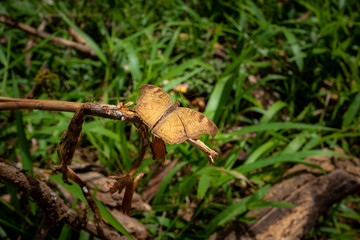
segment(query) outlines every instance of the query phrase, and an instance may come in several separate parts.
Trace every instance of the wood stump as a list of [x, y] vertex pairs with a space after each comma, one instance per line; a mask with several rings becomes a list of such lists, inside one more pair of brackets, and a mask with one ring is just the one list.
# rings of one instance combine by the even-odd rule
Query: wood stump
[[[307, 237], [309, 232], [316, 224], [319, 216], [326, 214], [328, 208], [348, 195], [356, 193], [360, 193], [360, 161], [358, 158], [324, 157], [319, 156], [307, 159], [308, 161], [316, 164], [322, 167], [328, 173], [324, 175], [319, 170], [302, 165], [296, 165], [287, 172], [283, 181], [271, 187], [265, 199], [271, 201], [281, 201], [294, 204], [297, 207], [289, 208], [267, 208], [251, 211], [246, 215], [255, 216], [258, 220], [256, 223], [247, 225], [237, 222], [231, 223], [214, 235], [212, 239], [224, 239], [228, 240], [237, 239], [275, 240], [282, 239], [303, 239]], [[342, 152], [341, 148], [336, 151]]]

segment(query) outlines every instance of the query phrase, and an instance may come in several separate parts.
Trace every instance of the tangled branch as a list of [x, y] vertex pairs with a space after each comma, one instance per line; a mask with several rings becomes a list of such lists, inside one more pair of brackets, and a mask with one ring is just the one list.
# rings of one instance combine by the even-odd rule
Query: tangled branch
[[75, 229], [87, 231], [92, 235], [102, 239], [125, 239], [115, 230], [107, 225], [103, 224], [102, 232], [99, 232], [94, 221], [87, 221], [75, 211], [68, 207], [60, 197], [48, 186], [43, 182], [26, 175], [23, 171], [16, 168], [4, 162], [0, 162], [0, 178], [19, 187], [23, 191], [27, 193], [37, 202], [39, 206], [43, 208], [51, 222], [57, 223], [62, 221]]
[[9, 26], [20, 29], [34, 36], [42, 38], [50, 38], [50, 41], [53, 42], [75, 49], [82, 52], [88, 53], [91, 55], [95, 56], [94, 52], [88, 45], [76, 42], [61, 38], [53, 36], [49, 33], [42, 31], [36, 29], [30, 26], [23, 23], [17, 21], [3, 14], [0, 14], [0, 22], [4, 23]]
[[[115, 179], [119, 179], [115, 182], [109, 183], [110, 193], [121, 192], [125, 189], [125, 193], [122, 205], [123, 212], [128, 213], [130, 212], [132, 197], [138, 181], [143, 176], [139, 173], [133, 180], [133, 175], [140, 165], [147, 149], [151, 144], [149, 138], [148, 128], [142, 121], [136, 112], [128, 108], [133, 103], [115, 105], [111, 105], [94, 103], [82, 103], [48, 100], [41, 100], [23, 99], [0, 97], [0, 110], [33, 109], [59, 111], [75, 112], [68, 128], [61, 137], [58, 149], [58, 155], [61, 162], [59, 166], [54, 167], [56, 172], [61, 172], [64, 182], [70, 184], [68, 177], [79, 185], [88, 203], [94, 214], [95, 222], [85, 223], [81, 223], [78, 215], [74, 216], [74, 213], [65, 211], [64, 202], [45, 184], [27, 176], [16, 169], [5, 170], [11, 166], [2, 163], [0, 171], [0, 177], [8, 181], [17, 185], [25, 191], [34, 194], [34, 199], [39, 199], [39, 205], [43, 206], [53, 220], [62, 219], [71, 226], [77, 229], [84, 229], [93, 235], [103, 239], [113, 239], [112, 231], [104, 231], [105, 222], [103, 222], [98, 208], [86, 185], [69, 166], [71, 162], [82, 127], [84, 115], [89, 115], [130, 122], [134, 124], [138, 129], [141, 136], [142, 142], [140, 153], [130, 170], [124, 176], [111, 178]], [[212, 165], [213, 159], [218, 154], [199, 140], [189, 139], [187, 141], [204, 152]], [[31, 187], [35, 186], [40, 189], [36, 192]], [[12, 177], [21, 173], [21, 178]], [[59, 203], [54, 200], [61, 200]]]

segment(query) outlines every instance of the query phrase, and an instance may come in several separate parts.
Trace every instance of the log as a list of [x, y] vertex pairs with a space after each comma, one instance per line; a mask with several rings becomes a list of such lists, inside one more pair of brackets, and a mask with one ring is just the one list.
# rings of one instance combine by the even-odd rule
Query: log
[[360, 192], [360, 160], [356, 158], [349, 159], [338, 157], [318, 157], [307, 160], [311, 162], [319, 165], [328, 173], [324, 175], [317, 170], [303, 165], [297, 165], [290, 169], [284, 180], [277, 184], [271, 187], [265, 199], [271, 201], [281, 201], [291, 203], [296, 206], [292, 208], [268, 208], [251, 211], [246, 215], [251, 216], [256, 216], [258, 220], [256, 223], [247, 225], [236, 222], [232, 222], [215, 234], [212, 238], [230, 240], [234, 239], [255, 240], [278, 240], [276, 239], [288, 240], [303, 239], [307, 237], [309, 232], [317, 223], [319, 216], [326, 214], [327, 210], [335, 203], [349, 195]]

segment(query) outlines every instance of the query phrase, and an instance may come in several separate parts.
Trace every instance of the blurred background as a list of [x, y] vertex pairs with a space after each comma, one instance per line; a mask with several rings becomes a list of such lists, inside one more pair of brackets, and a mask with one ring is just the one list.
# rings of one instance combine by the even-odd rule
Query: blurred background
[[[359, 156], [360, 60], [360, 2], [355, 0], [293, 1], [264, 1], [260, 0], [226, 1], [116, 1], [81, 0], [73, 1], [33, 0], [29, 1], [3, 0], [0, 4], [0, 95], [8, 97], [116, 104], [120, 102], [136, 101], [141, 84], [153, 84], [161, 87], [183, 106], [201, 111], [215, 122], [220, 131], [213, 141], [204, 135], [200, 139], [220, 154], [212, 168], [203, 153], [187, 143], [167, 145], [167, 165], [153, 161], [148, 151], [139, 170], [146, 173], [139, 181], [136, 192], [147, 208], [134, 208], [130, 217], [144, 228], [144, 236], [130, 233], [140, 239], [206, 239], [231, 222], [252, 223], [254, 218], [245, 214], [250, 210], [261, 207], [290, 207], [284, 204], [262, 201], [269, 188], [282, 180], [286, 171], [297, 163], [306, 164], [308, 158], [325, 155], [331, 158], [340, 152], [351, 157]], [[26, 169], [48, 169], [58, 162], [56, 148], [62, 133], [67, 129], [73, 113], [33, 110], [15, 111], [0, 111], [0, 158], [20, 164]], [[136, 128], [129, 123], [88, 116], [84, 122], [80, 142], [73, 161], [79, 164], [101, 164], [110, 175], [122, 175], [129, 169], [140, 151], [140, 138]], [[0, 182], [0, 239], [26, 238], [35, 234], [44, 218], [35, 202], [11, 184]], [[358, 239], [360, 235], [360, 195], [354, 194], [333, 205], [319, 220], [318, 226], [310, 231], [310, 237], [316, 239]], [[74, 231], [65, 225], [58, 224], [49, 228], [48, 239], [90, 239], [89, 235]], [[64, 184], [54, 176], [46, 181], [55, 189]], [[82, 202], [75, 197], [66, 198], [65, 192], [60, 192], [75, 208]], [[25, 28], [6, 22], [5, 16], [22, 23]], [[149, 188], [155, 184], [151, 180], [161, 175], [155, 191]], [[59, 42], [50, 41], [51, 37], [59, 37]]]

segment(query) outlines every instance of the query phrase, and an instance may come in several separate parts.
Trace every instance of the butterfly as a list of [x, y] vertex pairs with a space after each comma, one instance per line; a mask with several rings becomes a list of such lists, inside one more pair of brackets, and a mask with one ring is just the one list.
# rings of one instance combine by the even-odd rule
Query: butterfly
[[198, 139], [203, 134], [209, 134], [214, 138], [218, 131], [217, 126], [205, 115], [189, 108], [179, 107], [180, 103], [176, 102], [173, 103], [170, 97], [162, 88], [148, 84], [140, 86], [141, 95], [137, 98], [137, 104], [134, 108], [134, 110], [142, 120], [150, 129], [151, 133], [157, 137], [162, 139], [169, 144], [177, 144], [185, 141], [188, 139]]

